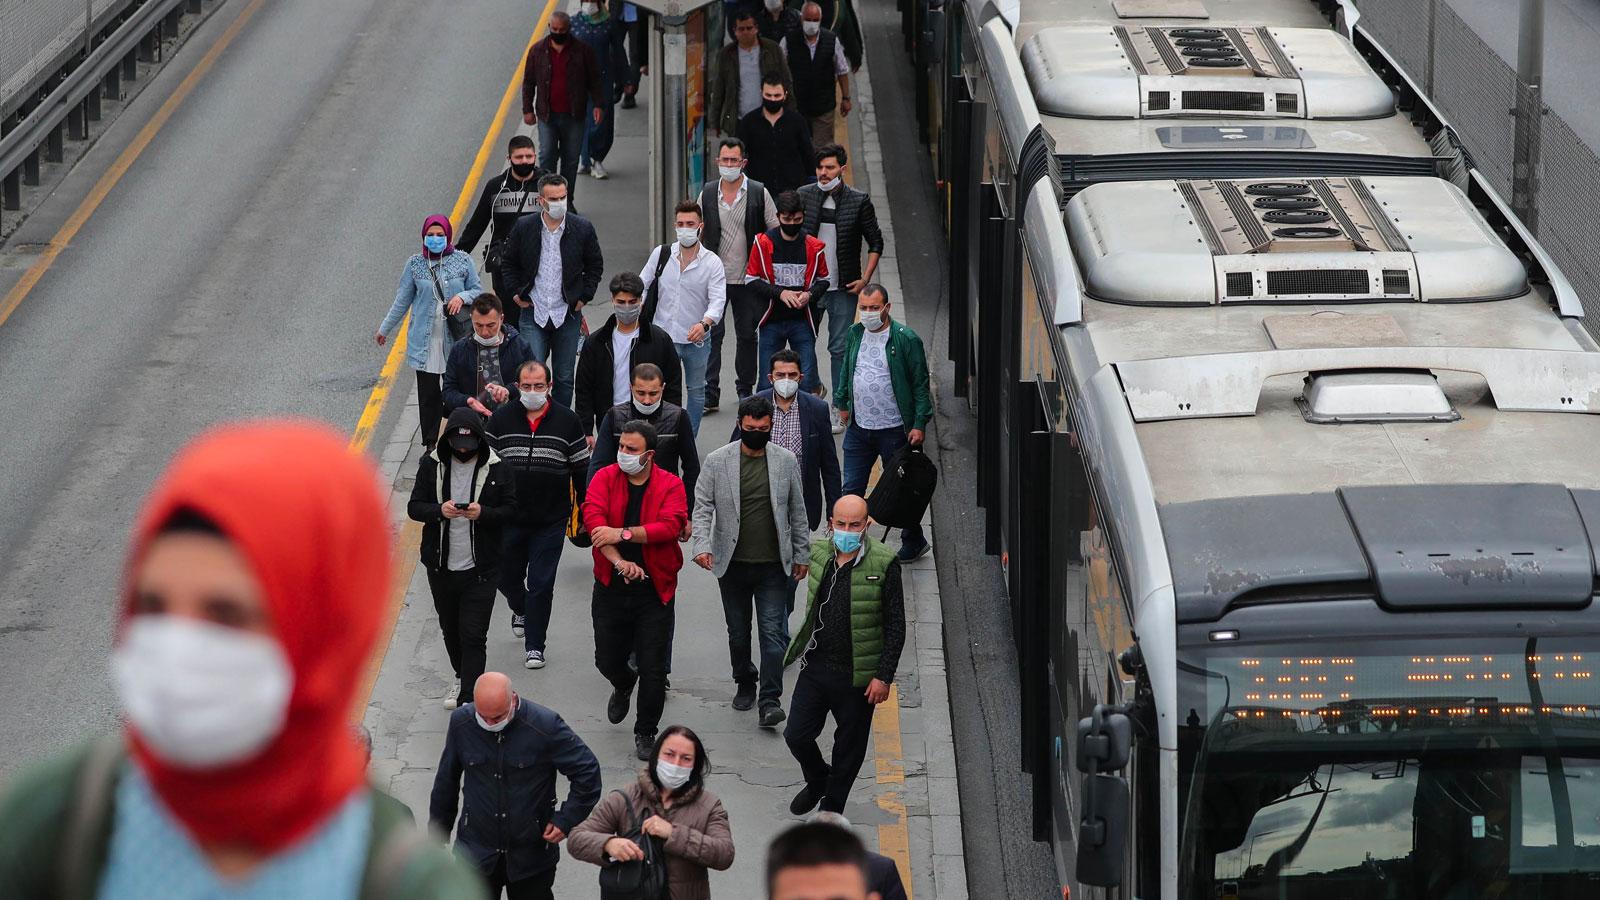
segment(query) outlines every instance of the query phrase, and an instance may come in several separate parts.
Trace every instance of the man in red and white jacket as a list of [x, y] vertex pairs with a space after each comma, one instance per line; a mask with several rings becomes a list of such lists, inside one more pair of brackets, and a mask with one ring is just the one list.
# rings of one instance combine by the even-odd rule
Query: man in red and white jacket
[[[673, 601], [683, 557], [677, 540], [688, 519], [687, 497], [682, 480], [653, 463], [657, 434], [649, 423], [636, 420], [622, 426], [616, 463], [600, 469], [591, 480], [583, 504], [583, 521], [592, 541], [595, 581], [592, 603], [597, 668], [615, 687], [606, 709], [609, 722], [619, 724], [627, 715], [635, 682], [640, 686], [634, 730], [637, 754], [641, 760], [649, 759], [664, 704], [675, 611]], [[637, 674], [627, 665], [630, 653], [636, 658]]]
[[772, 355], [789, 343], [801, 358], [802, 376], [801, 389], [813, 393], [821, 393], [816, 356], [816, 326], [811, 309], [829, 288], [825, 243], [821, 240], [804, 233], [804, 212], [800, 196], [792, 190], [777, 196], [775, 203], [779, 226], [755, 238], [748, 259], [746, 283], [751, 292], [769, 302], [759, 325], [758, 357], [762, 365], [769, 365]]

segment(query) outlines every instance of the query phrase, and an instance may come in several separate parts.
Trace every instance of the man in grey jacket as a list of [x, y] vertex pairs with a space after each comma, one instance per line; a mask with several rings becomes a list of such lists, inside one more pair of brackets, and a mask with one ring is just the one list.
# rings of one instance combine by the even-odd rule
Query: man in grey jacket
[[[759, 726], [773, 729], [786, 718], [781, 703], [784, 652], [789, 641], [788, 624], [796, 583], [806, 578], [809, 566], [809, 532], [799, 463], [792, 451], [771, 443], [773, 413], [770, 399], [754, 395], [740, 402], [740, 440], [716, 449], [705, 458], [696, 488], [693, 521], [694, 561], [718, 577], [729, 637], [730, 657], [736, 689], [733, 708], [748, 711], [760, 697]], [[757, 687], [758, 669], [752, 664], [750, 642], [753, 605], [760, 644], [759, 695]]]

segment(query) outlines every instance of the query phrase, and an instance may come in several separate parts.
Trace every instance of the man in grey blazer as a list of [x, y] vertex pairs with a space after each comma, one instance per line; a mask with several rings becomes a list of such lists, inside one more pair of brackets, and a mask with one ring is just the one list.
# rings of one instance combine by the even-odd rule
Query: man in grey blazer
[[[796, 584], [807, 577], [809, 565], [809, 530], [799, 464], [793, 452], [770, 442], [773, 419], [771, 400], [755, 395], [740, 402], [740, 439], [712, 451], [704, 460], [696, 487], [693, 520], [694, 561], [718, 577], [729, 637], [729, 651], [736, 691], [732, 706], [747, 711], [759, 700], [759, 726], [773, 729], [786, 718], [781, 703], [784, 654], [789, 641], [788, 624]], [[751, 658], [752, 606], [757, 627], [760, 651], [759, 673]]]

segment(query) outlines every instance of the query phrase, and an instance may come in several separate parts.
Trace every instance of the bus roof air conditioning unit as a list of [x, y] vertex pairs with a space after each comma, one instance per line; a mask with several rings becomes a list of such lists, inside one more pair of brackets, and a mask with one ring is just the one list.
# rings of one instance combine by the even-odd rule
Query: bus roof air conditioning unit
[[1201, 117], [1291, 119], [1368, 119], [1391, 115], [1395, 108], [1393, 94], [1344, 37], [1330, 30], [1316, 28], [1064, 26], [1041, 29], [1022, 48], [1022, 62], [1042, 113], [1088, 118]]
[[1219, 303], [1452, 302], [1504, 299], [1528, 292], [1526, 269], [1456, 187], [1440, 179], [1417, 177], [1373, 177], [1263, 180], [1200, 180], [1102, 183], [1083, 189], [1066, 207], [1069, 235], [1089, 295], [1105, 301], [1139, 304], [1198, 305]]

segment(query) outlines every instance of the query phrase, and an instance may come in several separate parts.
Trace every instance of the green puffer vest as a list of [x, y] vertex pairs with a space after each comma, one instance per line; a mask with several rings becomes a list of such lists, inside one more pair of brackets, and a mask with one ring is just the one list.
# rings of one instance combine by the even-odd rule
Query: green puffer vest
[[[866, 687], [876, 675], [883, 643], [881, 602], [884, 577], [890, 564], [896, 560], [895, 552], [884, 544], [864, 535], [861, 555], [852, 570], [850, 582], [852, 682], [855, 687]], [[798, 660], [809, 642], [818, 618], [818, 592], [825, 570], [835, 555], [831, 540], [813, 541], [809, 573], [808, 603], [803, 625], [791, 641], [784, 662], [786, 667]]]

